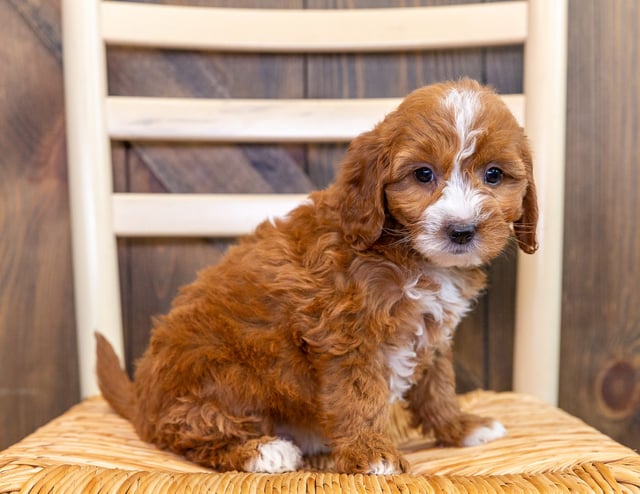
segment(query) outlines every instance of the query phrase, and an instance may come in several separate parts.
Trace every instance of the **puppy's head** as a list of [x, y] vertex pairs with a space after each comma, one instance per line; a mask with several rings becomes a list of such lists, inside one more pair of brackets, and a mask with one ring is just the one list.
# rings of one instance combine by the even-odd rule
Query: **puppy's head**
[[537, 206], [530, 150], [522, 129], [500, 98], [492, 91], [470, 80], [426, 86], [411, 93], [400, 106], [372, 130], [357, 137], [349, 148], [336, 182], [341, 202], [341, 215], [346, 239], [357, 249], [367, 249], [379, 239], [386, 224], [401, 230], [412, 247], [435, 263], [444, 266], [473, 266], [485, 263], [501, 252], [513, 232], [522, 251], [532, 254], [536, 249]]

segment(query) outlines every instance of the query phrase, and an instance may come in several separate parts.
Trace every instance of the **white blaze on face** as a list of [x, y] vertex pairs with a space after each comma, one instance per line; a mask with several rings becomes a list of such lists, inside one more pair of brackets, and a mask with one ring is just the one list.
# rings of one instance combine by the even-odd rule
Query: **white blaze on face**
[[476, 138], [483, 130], [473, 127], [481, 105], [478, 93], [472, 90], [453, 88], [446, 95], [441, 103], [453, 116], [453, 126], [458, 137], [458, 147], [450, 174], [444, 187], [442, 195], [436, 202], [426, 209], [423, 215], [424, 234], [418, 237], [418, 248], [428, 257], [444, 265], [477, 264], [481, 262], [480, 257], [472, 250], [472, 244], [466, 247], [464, 253], [454, 251], [448, 238], [444, 232], [449, 224], [477, 224], [484, 219], [482, 209], [483, 197], [462, 174], [462, 163], [476, 152]]
[[459, 148], [455, 158], [453, 174], [459, 173], [462, 161], [470, 156], [475, 152], [476, 136], [480, 133], [480, 129], [474, 129], [473, 126], [476, 116], [480, 109], [480, 100], [476, 91], [453, 88], [447, 94], [443, 102], [444, 106], [453, 113], [455, 128], [458, 136]]

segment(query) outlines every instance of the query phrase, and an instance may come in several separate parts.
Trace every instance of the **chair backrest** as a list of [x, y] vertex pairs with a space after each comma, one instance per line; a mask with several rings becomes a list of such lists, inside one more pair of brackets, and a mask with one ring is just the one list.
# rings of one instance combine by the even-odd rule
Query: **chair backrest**
[[283, 214], [304, 198], [296, 195], [164, 194], [119, 194], [113, 193], [110, 140], [206, 140], [224, 142], [343, 142], [370, 128], [398, 103], [398, 99], [320, 100], [219, 100], [118, 97], [107, 95], [105, 46], [110, 45], [147, 46], [229, 52], [292, 53], [379, 52], [525, 44], [525, 95], [504, 95], [505, 101], [526, 128], [536, 155], [536, 177], [541, 205], [540, 252], [530, 257], [519, 256], [514, 387], [555, 402], [557, 394], [561, 288], [567, 0], [532, 0], [432, 7], [326, 10], [206, 8], [94, 0], [63, 0], [64, 65], [78, 345], [82, 396], [96, 393], [93, 331], [104, 333], [122, 357], [123, 344], [116, 245], [116, 236], [234, 236], [248, 232], [264, 217]]

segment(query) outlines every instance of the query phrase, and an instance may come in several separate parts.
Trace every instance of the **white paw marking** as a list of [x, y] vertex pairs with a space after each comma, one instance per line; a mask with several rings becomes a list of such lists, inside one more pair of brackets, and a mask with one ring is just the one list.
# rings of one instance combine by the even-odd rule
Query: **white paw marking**
[[390, 475], [400, 473], [400, 471], [396, 469], [390, 464], [386, 460], [382, 460], [371, 465], [370, 470], [366, 473], [370, 474], [381, 475]]
[[296, 445], [289, 441], [281, 439], [276, 439], [272, 441], [261, 445], [258, 447], [258, 456], [248, 461], [245, 467], [245, 471], [257, 473], [281, 473], [296, 470], [302, 466], [302, 455], [300, 450]]
[[507, 432], [506, 428], [499, 422], [494, 420], [489, 426], [483, 426], [479, 427], [469, 434], [462, 442], [462, 446], [475, 446], [486, 443], [505, 436]]

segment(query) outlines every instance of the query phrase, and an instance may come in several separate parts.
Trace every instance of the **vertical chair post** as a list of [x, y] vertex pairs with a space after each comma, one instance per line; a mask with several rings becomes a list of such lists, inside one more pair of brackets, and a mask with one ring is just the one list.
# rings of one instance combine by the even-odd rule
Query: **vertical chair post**
[[93, 332], [100, 331], [108, 338], [122, 359], [123, 343], [120, 304], [116, 241], [112, 228], [111, 207], [112, 181], [110, 161], [110, 142], [107, 134], [105, 112], [106, 80], [105, 48], [100, 35], [100, 2], [96, 0], [62, 0], [65, 96], [67, 127], [67, 147], [69, 170], [76, 321], [81, 395], [85, 397], [98, 392], [95, 374], [95, 352]]
[[525, 128], [532, 144], [540, 209], [538, 232], [540, 247], [534, 256], [519, 254], [516, 312], [516, 328], [514, 362], [514, 389], [519, 392], [529, 393], [555, 405], [558, 399], [562, 282], [565, 140], [566, 98], [567, 0], [529, 0], [528, 35], [525, 47]]

